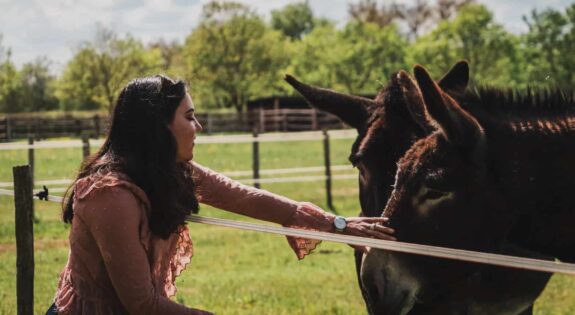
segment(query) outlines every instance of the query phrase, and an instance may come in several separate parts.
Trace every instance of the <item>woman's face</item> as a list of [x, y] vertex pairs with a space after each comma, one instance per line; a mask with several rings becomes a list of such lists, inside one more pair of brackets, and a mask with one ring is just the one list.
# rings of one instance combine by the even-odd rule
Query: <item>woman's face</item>
[[177, 144], [177, 158], [178, 162], [192, 161], [193, 155], [194, 142], [196, 137], [196, 132], [203, 130], [200, 124], [197, 120], [194, 113], [195, 109], [190, 95], [186, 92], [186, 97], [181, 102], [176, 110], [173, 120], [168, 126], [176, 140]]

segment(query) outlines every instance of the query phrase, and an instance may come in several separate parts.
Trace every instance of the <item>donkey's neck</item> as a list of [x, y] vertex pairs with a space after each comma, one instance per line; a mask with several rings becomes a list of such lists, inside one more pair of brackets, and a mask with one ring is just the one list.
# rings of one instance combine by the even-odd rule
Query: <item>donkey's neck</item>
[[542, 127], [539, 132], [534, 129], [529, 132], [509, 130], [510, 125], [499, 125], [484, 123], [489, 148], [487, 158], [492, 178], [502, 193], [505, 201], [514, 215], [515, 222], [509, 236], [515, 242], [528, 248], [569, 261], [575, 261], [575, 233], [572, 233], [571, 222], [575, 222], [575, 196], [572, 192], [575, 185], [575, 132], [569, 128], [559, 131], [552, 132]]

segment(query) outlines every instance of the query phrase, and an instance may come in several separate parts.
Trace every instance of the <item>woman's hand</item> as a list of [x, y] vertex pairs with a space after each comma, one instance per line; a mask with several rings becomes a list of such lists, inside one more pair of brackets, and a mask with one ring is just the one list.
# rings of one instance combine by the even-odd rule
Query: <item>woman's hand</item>
[[[347, 217], [346, 220], [347, 225], [346, 226], [342, 233], [348, 235], [375, 238], [385, 240], [396, 241], [396, 238], [391, 235], [395, 232], [392, 228], [383, 225], [388, 221], [388, 217]], [[349, 245], [352, 247], [365, 253], [367, 253], [369, 249], [363, 246], [357, 246]]]

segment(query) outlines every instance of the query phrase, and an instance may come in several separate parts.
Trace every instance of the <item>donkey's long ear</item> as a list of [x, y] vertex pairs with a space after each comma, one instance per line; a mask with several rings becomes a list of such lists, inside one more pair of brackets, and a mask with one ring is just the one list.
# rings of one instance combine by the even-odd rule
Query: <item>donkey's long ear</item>
[[397, 81], [401, 87], [407, 108], [414, 121], [422, 128], [423, 132], [427, 135], [436, 130], [435, 126], [427, 113], [421, 93], [416, 83], [412, 79], [407, 72], [401, 70], [397, 75]]
[[466, 148], [476, 148], [484, 142], [484, 133], [482, 128], [475, 118], [460, 107], [457, 102], [441, 89], [431, 78], [427, 71], [422, 66], [416, 66], [414, 69], [415, 76], [423, 97], [426, 109], [433, 120], [435, 120], [448, 140], [453, 144], [459, 147]]
[[300, 82], [292, 76], [286, 75], [284, 79], [303, 96], [310, 105], [319, 109], [333, 114], [352, 127], [358, 129], [364, 128], [369, 115], [369, 109], [376, 104], [373, 100], [367, 98], [340, 93], [332, 90], [311, 86]]
[[469, 63], [465, 60], [461, 60], [454, 65], [438, 82], [439, 87], [440, 87], [445, 91], [451, 94], [457, 93], [458, 94], [463, 94], [469, 82]]

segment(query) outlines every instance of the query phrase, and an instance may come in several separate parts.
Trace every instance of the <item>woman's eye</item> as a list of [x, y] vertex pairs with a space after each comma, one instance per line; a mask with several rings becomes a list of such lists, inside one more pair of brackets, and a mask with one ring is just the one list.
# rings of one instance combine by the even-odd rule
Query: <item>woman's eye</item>
[[428, 188], [427, 187], [423, 197], [424, 199], [433, 200], [441, 198], [447, 195], [449, 193], [440, 190]]

